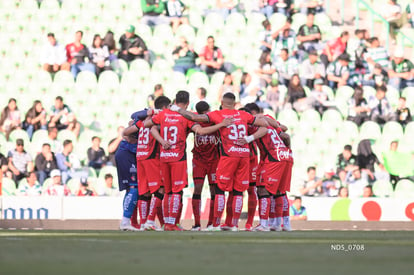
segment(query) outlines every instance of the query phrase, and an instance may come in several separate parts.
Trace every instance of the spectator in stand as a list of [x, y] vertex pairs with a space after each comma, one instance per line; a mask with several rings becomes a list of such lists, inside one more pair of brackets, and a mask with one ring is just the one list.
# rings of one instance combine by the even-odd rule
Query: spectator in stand
[[222, 96], [227, 93], [231, 93], [235, 95], [236, 97], [236, 102], [240, 102], [240, 88], [236, 85], [235, 85], [233, 81], [233, 77], [230, 73], [226, 73], [226, 74], [223, 80], [223, 84], [220, 87], [218, 92], [218, 96], [217, 98], [218, 102], [221, 102]]
[[191, 69], [198, 69], [196, 65], [196, 60], [198, 56], [198, 54], [194, 51], [193, 47], [189, 45], [187, 39], [181, 36], [180, 41], [180, 45], [176, 47], [172, 53], [173, 54], [174, 62], [173, 70], [185, 74]]
[[372, 83], [371, 77], [372, 73], [369, 67], [369, 64], [363, 59], [357, 58], [354, 62], [350, 62], [349, 67], [349, 73], [350, 75], [348, 81], [348, 85], [352, 87], [361, 86], [367, 86]]
[[92, 138], [92, 146], [87, 150], [88, 162], [88, 166], [98, 170], [102, 168], [102, 167], [106, 165], [106, 155], [104, 149], [100, 146], [101, 140], [99, 137], [95, 136], [93, 137]]
[[266, 99], [266, 101], [274, 112], [277, 115], [283, 107], [284, 105], [284, 100], [280, 98], [281, 96], [279, 89], [278, 80], [276, 79], [272, 79], [267, 88]]
[[111, 31], [107, 31], [103, 39], [102, 44], [108, 48], [109, 54], [109, 61], [112, 68], [119, 76], [122, 76], [122, 69], [119, 63], [119, 61], [117, 55], [118, 50], [116, 44], [116, 42], [114, 38], [114, 33]]
[[8, 104], [3, 110], [1, 113], [0, 120], [0, 132], [6, 133], [5, 134], [7, 141], [9, 138], [10, 133], [15, 129], [20, 129], [21, 125], [21, 114], [17, 106], [16, 99], [12, 98], [10, 98], [8, 102]]
[[120, 193], [117, 188], [113, 186], [113, 178], [112, 174], [108, 173], [109, 174], [105, 174], [104, 179], [104, 186], [101, 186], [103, 187], [97, 189], [97, 195], [102, 196], [119, 196], [120, 194]]
[[340, 187], [338, 193], [338, 198], [347, 198], [349, 197], [348, 192], [348, 188], [343, 186], [344, 187]]
[[354, 170], [358, 168], [357, 157], [357, 156], [352, 153], [352, 146], [348, 144], [346, 145], [345, 145], [342, 153], [338, 155], [336, 164], [337, 168], [336, 172], [338, 175], [341, 170], [348, 172]]
[[168, 24], [170, 23], [169, 19], [165, 16], [163, 14], [165, 10], [165, 5], [164, 1], [158, 0], [141, 0], [141, 8], [143, 13], [143, 17], [141, 19], [141, 23], [144, 24], [148, 25], [151, 27], [162, 24]]
[[164, 95], [164, 90], [162, 85], [161, 84], [157, 84], [154, 86], [154, 90], [153, 94], [149, 95], [147, 99], [148, 103], [148, 107], [154, 109], [154, 103], [155, 99], [159, 97], [160, 96]]
[[77, 196], [95, 196], [97, 195], [96, 192], [92, 186], [90, 186], [90, 182], [89, 182], [88, 178], [87, 178], [84, 177], [80, 178], [80, 185], [78, 190], [76, 193]]
[[318, 196], [322, 194], [322, 180], [317, 177], [316, 176], [316, 168], [312, 166], [307, 168], [307, 178], [300, 189], [300, 192], [302, 196]]
[[341, 55], [345, 53], [346, 53], [347, 45], [349, 38], [349, 31], [345, 31], [341, 33], [340, 37], [337, 38], [330, 41], [326, 44], [326, 46], [321, 55], [321, 60], [325, 67], [328, 67], [328, 65], [336, 60]]
[[318, 60], [318, 56], [317, 51], [313, 51], [315, 50], [309, 52], [309, 54], [308, 59], [304, 60], [300, 65], [301, 77], [301, 82], [303, 86], [306, 86], [313, 90], [314, 87], [314, 81], [317, 79], [324, 79], [326, 75], [325, 68], [323, 64]]
[[42, 193], [42, 188], [41, 184], [37, 181], [36, 174], [36, 173], [32, 171], [33, 172], [29, 172], [26, 178], [26, 181], [22, 181], [20, 182], [18, 187], [17, 194], [19, 196], [40, 196]]
[[311, 93], [311, 101], [314, 109], [320, 113], [321, 115], [327, 110], [330, 108], [334, 108], [336, 104], [333, 100], [330, 100], [327, 91], [323, 89], [323, 80], [321, 79], [316, 79], [315, 82], [314, 88]]
[[107, 70], [111, 70], [112, 68], [110, 65], [110, 54], [107, 46], [103, 45], [102, 37], [98, 34], [94, 34], [92, 45], [89, 49], [90, 57], [90, 59], [92, 63], [95, 67], [96, 74], [99, 78], [99, 76], [103, 71]]
[[376, 65], [374, 64], [379, 64], [384, 68], [388, 68], [389, 66], [389, 56], [387, 51], [384, 47], [380, 45], [379, 39], [377, 37], [373, 37], [368, 40], [369, 48], [368, 46], [367, 51], [364, 55], [365, 60], [367, 61], [371, 68], [371, 69]]
[[396, 120], [396, 116], [392, 109], [390, 104], [387, 98], [386, 97], [387, 87], [385, 86], [380, 86], [376, 88], [376, 92], [375, 96], [371, 96], [368, 101], [368, 105], [370, 112], [370, 119], [380, 124], [383, 124], [389, 121], [394, 121]]
[[322, 182], [323, 194], [328, 197], [334, 197], [338, 196], [340, 186], [340, 182], [334, 177], [335, 173], [334, 169], [332, 168], [326, 168], [324, 172], [324, 177], [322, 180]]
[[372, 186], [370, 185], [366, 185], [363, 190], [363, 192], [362, 197], [365, 198], [375, 197], [375, 195], [373, 193]]
[[217, 11], [221, 14], [224, 20], [226, 20], [229, 14], [237, 12], [237, 2], [239, 1], [231, 0], [216, 0], [216, 7]]
[[73, 43], [66, 45], [66, 50], [67, 60], [70, 64], [70, 70], [73, 75], [74, 79], [80, 71], [89, 71], [95, 74], [95, 68], [93, 64], [89, 62], [89, 57], [90, 55], [87, 47], [82, 42], [83, 32], [79, 30], [75, 34], [75, 39]]
[[367, 179], [370, 183], [375, 181], [375, 174], [374, 176], [375, 169], [374, 165], [376, 164], [383, 168], [384, 168], [382, 164], [380, 162], [378, 158], [372, 149], [371, 142], [369, 139], [364, 139], [359, 142], [357, 152], [358, 153], [357, 157], [357, 161], [360, 171], [366, 175], [367, 175]]
[[195, 107], [198, 102], [203, 101], [207, 101], [206, 97], [207, 95], [207, 91], [204, 87], [200, 87], [196, 89], [196, 97], [191, 103], [191, 110], [196, 111], [196, 107]]
[[136, 59], [145, 59], [148, 63], [150, 58], [148, 49], [143, 39], [139, 36], [135, 34], [135, 28], [133, 25], [129, 25], [125, 31], [125, 33], [119, 38], [120, 49], [118, 53], [118, 58], [122, 59], [128, 63]]
[[272, 75], [276, 72], [276, 68], [273, 65], [271, 60], [271, 56], [270, 52], [262, 52], [262, 53], [259, 60], [260, 66], [259, 68], [255, 70], [256, 75], [260, 78], [260, 84], [261, 88], [265, 88], [270, 82], [272, 79]]
[[293, 201], [292, 205], [291, 205], [289, 210], [290, 212], [290, 219], [293, 220], [302, 220], [306, 221], [307, 219], [307, 213], [306, 209], [302, 204], [302, 198], [298, 196], [296, 196]]
[[260, 44], [261, 44], [260, 48], [262, 51], [263, 52], [271, 52], [273, 40], [276, 36], [277, 35], [273, 35], [271, 28], [271, 24], [269, 20], [268, 21], [267, 19], [262, 22], [262, 25], [264, 29], [260, 34]]
[[109, 142], [108, 147], [108, 165], [116, 166], [115, 158], [115, 154], [119, 146], [119, 145], [123, 139], [123, 135], [122, 134], [125, 128], [124, 126], [119, 126], [117, 130], [117, 137], [114, 138]]
[[355, 87], [353, 96], [349, 99], [347, 103], [348, 105], [348, 115], [347, 120], [349, 120], [355, 122], [358, 126], [363, 125], [361, 124], [369, 119], [369, 118], [368, 114], [370, 110], [368, 106], [367, 100], [363, 97], [363, 89], [360, 87]]
[[292, 108], [298, 112], [302, 112], [312, 107], [311, 102], [307, 97], [304, 88], [301, 86], [299, 76], [296, 74], [294, 74], [289, 84], [288, 89], [287, 95], [286, 102], [290, 104]]
[[316, 13], [320, 13], [324, 12], [324, 7], [323, 9], [324, 4], [324, 0], [298, 0], [296, 1], [297, 3], [295, 4], [299, 7], [299, 11], [303, 14], [307, 14], [311, 13], [312, 14]]
[[31, 140], [32, 137], [34, 132], [40, 129], [44, 129], [45, 130], [47, 129], [47, 125], [46, 112], [42, 105], [41, 101], [39, 100], [35, 100], [32, 107], [30, 108], [26, 114], [25, 120], [24, 120], [22, 128], [27, 131], [28, 135]]
[[55, 98], [55, 103], [53, 107], [52, 105], [49, 121], [49, 127], [55, 127], [59, 130], [66, 129], [72, 131], [78, 138], [80, 130], [80, 125], [76, 118], [75, 114], [71, 110], [68, 105], [64, 104], [63, 99], [60, 95]]
[[307, 19], [306, 24], [303, 25], [299, 28], [297, 38], [300, 43], [299, 48], [300, 49], [304, 51], [309, 52], [310, 50], [314, 50], [318, 51], [323, 49], [323, 45], [321, 43], [321, 32], [318, 26], [314, 24], [314, 14], [310, 13], [307, 15]]
[[47, 143], [50, 145], [51, 149], [51, 150], [54, 154], [59, 153], [63, 150], [63, 146], [61, 142], [57, 139], [58, 131], [57, 127], [53, 126], [49, 126], [48, 129], [48, 138]]
[[279, 81], [282, 85], [289, 86], [289, 82], [293, 75], [298, 73], [298, 63], [297, 59], [293, 57], [289, 57], [289, 53], [288, 49], [285, 48], [281, 50], [280, 55], [277, 59], [272, 61], [274, 65], [277, 69], [279, 74]]
[[66, 184], [62, 183], [62, 179], [60, 170], [54, 169], [56, 170], [52, 170], [50, 174], [51, 174], [52, 184], [48, 186], [46, 190], [44, 191], [43, 195], [52, 196], [67, 196], [71, 195], [70, 191]]
[[391, 62], [390, 68], [388, 72], [390, 79], [389, 84], [396, 89], [401, 90], [407, 87], [414, 87], [414, 66], [412, 62], [408, 59], [404, 59], [404, 54], [402, 49], [397, 49]]
[[347, 177], [346, 181], [349, 193], [349, 197], [355, 198], [363, 196], [362, 195], [364, 187], [368, 185], [368, 182], [365, 175], [365, 178], [362, 174], [361, 169], [357, 168], [353, 170], [352, 170], [347, 173]]
[[297, 52], [298, 48], [296, 42], [296, 34], [292, 28], [291, 27], [292, 19], [288, 18], [286, 21], [285, 25], [284, 25], [273, 33], [272, 36], [274, 39], [273, 43], [272, 52], [273, 56], [279, 56], [282, 49], [287, 48], [291, 56], [296, 57]]
[[414, 1], [411, 2], [413, 3], [408, 3], [406, 7], [406, 11], [408, 22], [409, 22], [411, 27], [414, 28]]
[[382, 86], [387, 84], [389, 80], [388, 73], [379, 63], [376, 63], [374, 66], [373, 72], [372, 73], [369, 77], [366, 83], [366, 85], [373, 87]]
[[208, 36], [207, 41], [207, 45], [204, 46], [201, 51], [199, 56], [200, 58], [200, 68], [205, 72], [210, 75], [215, 73], [217, 71], [225, 71], [224, 66], [224, 60], [223, 55], [221, 49], [216, 46], [215, 45], [215, 41], [213, 36]]
[[347, 85], [348, 80], [350, 75], [349, 68], [348, 64], [349, 66], [350, 59], [348, 54], [341, 54], [335, 62], [331, 63], [327, 68], [327, 77], [329, 85], [332, 89], [334, 89]]
[[404, 97], [400, 97], [399, 99], [398, 106], [396, 112], [397, 121], [403, 126], [405, 126], [410, 122], [412, 121], [412, 118], [410, 110], [406, 105], [406, 98]]
[[278, 13], [284, 14], [286, 17], [290, 18], [294, 13], [295, 12], [294, 7], [294, 0], [274, 0], [269, 2], [278, 2], [274, 4], [273, 4], [276, 9]]
[[9, 169], [8, 168], [8, 160], [0, 151], [0, 181], [2, 177], [12, 178], [12, 175]]
[[405, 19], [403, 16], [401, 7], [397, 2], [397, 0], [388, 0], [386, 4], [384, 6], [382, 12], [382, 16], [388, 21], [389, 25], [389, 34], [391, 38], [392, 38], [394, 43], [396, 43], [396, 34], [398, 30], [402, 27], [405, 21]]
[[55, 73], [60, 70], [64, 70], [69, 71], [70, 69], [70, 65], [67, 61], [66, 51], [64, 46], [57, 42], [54, 33], [48, 33], [47, 38], [48, 42], [43, 46], [41, 55], [41, 59], [40, 61], [43, 65], [42, 69], [51, 73]]
[[43, 185], [44, 182], [46, 178], [50, 177], [50, 175], [51, 171], [58, 168], [55, 156], [51, 149], [50, 145], [48, 143], [44, 143], [42, 146], [42, 151], [36, 156], [35, 161], [35, 168], [36, 174], [40, 184]]
[[65, 140], [63, 143], [63, 151], [60, 153], [56, 154], [56, 160], [58, 168], [62, 174], [61, 173], [63, 183], [67, 183], [67, 182], [73, 175], [73, 163], [71, 162], [71, 158], [70, 156], [73, 150], [73, 144], [71, 140]]
[[18, 138], [16, 141], [16, 148], [8, 152], [8, 166], [12, 173], [12, 177], [15, 182], [17, 188], [17, 183], [22, 179], [27, 176], [27, 172], [33, 171], [33, 163], [32, 158], [29, 153], [24, 150], [24, 143], [23, 139]]
[[178, 0], [169, 0], [165, 2], [166, 14], [168, 18], [169, 18], [171, 23], [173, 32], [176, 33], [176, 32], [178, 28], [181, 24], [189, 24], [188, 18], [187, 17], [183, 15], [183, 13], [186, 8], [186, 7], [182, 1]]
[[266, 16], [268, 20], [270, 18], [274, 12], [274, 7], [271, 3], [270, 5], [271, 0], [257, 0], [257, 5], [259, 12]]
[[351, 40], [348, 41], [347, 46], [347, 53], [349, 53], [351, 58], [351, 60], [355, 61], [357, 59], [363, 58], [364, 55], [367, 51], [368, 42], [366, 41], [369, 39], [368, 35], [368, 31], [365, 29], [356, 29], [354, 33], [355, 37], [355, 39]]
[[386, 171], [389, 173], [390, 178], [390, 182], [395, 186], [402, 178], [406, 178], [414, 175], [414, 161], [411, 156], [411, 153], [398, 150], [399, 141], [395, 140], [390, 143], [389, 150], [382, 152], [382, 157]]

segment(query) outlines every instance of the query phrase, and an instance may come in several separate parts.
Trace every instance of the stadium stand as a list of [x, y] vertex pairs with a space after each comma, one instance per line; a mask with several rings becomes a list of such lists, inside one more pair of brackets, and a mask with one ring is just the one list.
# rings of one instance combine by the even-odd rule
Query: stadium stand
[[[101, 136], [103, 145], [109, 144], [108, 138], [115, 135], [118, 125], [125, 125], [131, 113], [147, 106], [147, 98], [155, 84], [163, 84], [166, 96], [173, 96], [178, 89], [186, 89], [193, 95], [198, 87], [207, 88], [207, 98], [214, 108], [218, 107], [216, 94], [224, 79], [225, 72], [217, 72], [209, 76], [201, 71], [190, 71], [185, 75], [172, 71], [174, 62], [171, 54], [180, 37], [185, 37], [197, 53], [205, 46], [207, 35], [213, 35], [217, 45], [223, 52], [226, 62], [232, 63], [235, 84], [239, 85], [242, 73], [249, 72], [252, 76], [251, 89], [258, 81], [253, 69], [259, 68], [258, 62], [261, 54], [259, 33], [263, 31], [262, 23], [267, 17], [256, 10], [254, 1], [238, 1], [237, 12], [230, 13], [226, 18], [214, 10], [214, 1], [201, 1], [189, 0], [183, 1], [186, 6], [185, 16], [189, 17], [190, 25], [181, 24], [175, 33], [169, 25], [148, 26], [139, 22], [142, 12], [139, 1], [131, 0], [114, 1], [110, 0], [89, 1], [73, 0], [11, 0], [0, 2], [0, 84], [0, 108], [6, 107], [9, 98], [16, 98], [22, 120], [35, 99], [40, 99], [48, 112], [56, 96], [62, 96], [65, 103], [70, 106], [81, 126], [81, 133], [79, 137], [69, 130], [60, 130], [57, 137], [59, 141], [69, 139], [74, 142], [74, 152], [83, 163], [86, 159], [86, 150], [93, 135]], [[321, 115], [313, 108], [298, 114], [293, 108], [284, 108], [276, 114], [268, 108], [265, 113], [274, 116], [289, 127], [295, 159], [291, 193], [297, 193], [308, 165], [316, 165], [320, 177], [328, 164], [333, 165], [337, 155], [345, 144], [351, 144], [355, 151], [360, 140], [368, 138], [377, 141], [373, 149], [380, 154], [388, 149], [390, 140], [399, 140], [401, 149], [414, 155], [414, 121], [404, 126], [393, 120], [382, 125], [368, 120], [359, 127], [354, 123], [346, 120], [348, 113], [347, 101], [354, 93], [354, 88], [349, 83], [333, 90], [324, 84], [323, 89], [329, 98], [336, 104]], [[150, 51], [150, 63], [143, 59], [136, 59], [129, 63], [116, 58], [116, 53], [111, 57], [112, 71], [105, 71], [98, 76], [88, 71], [79, 72], [75, 80], [69, 71], [60, 71], [50, 74], [42, 70], [39, 57], [49, 32], [53, 32], [59, 42], [65, 45], [72, 42], [74, 34], [78, 29], [84, 32], [83, 43], [90, 47], [94, 33], [99, 33], [102, 37], [109, 29], [115, 33], [115, 43], [131, 23]], [[17, 129], [12, 131], [8, 140], [0, 133], [0, 151], [5, 154], [14, 147], [14, 141], [21, 137], [33, 159], [47, 139], [47, 130], [36, 130], [31, 140], [24, 130]], [[329, 10], [315, 15], [315, 24], [320, 28], [324, 42], [334, 39], [344, 30], [354, 31], [356, 26], [340, 25], [330, 17]], [[409, 109], [414, 110], [414, 87], [399, 89], [388, 86], [386, 95], [393, 111], [397, 108], [400, 96], [405, 97]], [[404, 26], [398, 36], [396, 48], [401, 47], [406, 50], [405, 58], [412, 62], [413, 44], [405, 36], [412, 37], [414, 29]], [[379, 180], [373, 184], [374, 193], [380, 197], [392, 196], [394, 191], [390, 188], [389, 181]], [[287, 19], [286, 15], [276, 12], [269, 18], [272, 28], [272, 32], [284, 27]], [[293, 15], [291, 28], [296, 32], [306, 23], [306, 15], [299, 11]], [[114, 167], [104, 167], [98, 175], [91, 167], [88, 171], [89, 176], [101, 180], [107, 172], [114, 175], [114, 183], [118, 183]], [[407, 192], [414, 193], [411, 182], [403, 180], [396, 185], [395, 196], [402, 196]], [[7, 177], [3, 177], [3, 195], [16, 192]], [[363, 85], [364, 98], [376, 97], [374, 86]], [[279, 85], [279, 102], [286, 102], [286, 87]], [[366, 4], [376, 11], [387, 1], [372, 1]], [[381, 28], [371, 35], [379, 35], [382, 43], [389, 37]], [[266, 89], [262, 89], [263, 95], [253, 94], [265, 102]], [[309, 99], [313, 87], [305, 87], [306, 95]], [[404, 11], [409, 1], [398, 1]], [[355, 51], [348, 49], [351, 59], [355, 60]], [[410, 80], [414, 80], [414, 72], [412, 67]], [[394, 50], [387, 53], [393, 59]]]

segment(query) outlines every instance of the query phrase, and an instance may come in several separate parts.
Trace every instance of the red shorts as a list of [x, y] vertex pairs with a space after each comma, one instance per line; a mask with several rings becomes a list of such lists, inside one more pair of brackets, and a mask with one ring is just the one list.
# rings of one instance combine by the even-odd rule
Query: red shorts
[[160, 166], [161, 170], [161, 174], [165, 189], [165, 191], [167, 194], [171, 192], [176, 193], [180, 192], [186, 187], [188, 183], [187, 162], [185, 159], [184, 161], [172, 162], [161, 162]]
[[249, 158], [232, 157], [222, 156], [219, 161], [216, 174], [218, 187], [224, 191], [231, 191], [235, 190], [238, 191], [243, 192], [247, 190], [249, 186]]
[[284, 171], [284, 173], [282, 177], [282, 180], [279, 186], [279, 190], [277, 190], [281, 193], [290, 192], [291, 182], [292, 172], [293, 162], [284, 162], [286, 163], [286, 167]]
[[[264, 163], [261, 167], [258, 183], [257, 181], [257, 187], [261, 186], [265, 188], [269, 193], [274, 194], [281, 190], [280, 187], [284, 185], [285, 177], [285, 173], [288, 169], [288, 163], [283, 161], [281, 162], [272, 162]], [[289, 181], [290, 183], [290, 178]]]
[[219, 160], [215, 160], [211, 162], [207, 162], [201, 159], [199, 159], [193, 158], [192, 162], [193, 168], [193, 176], [194, 184], [203, 184], [206, 176], [208, 177], [209, 184], [216, 184], [216, 172]]
[[142, 195], [148, 192], [155, 193], [162, 185], [160, 169], [160, 163], [159, 159], [150, 159], [144, 160], [137, 161], [138, 189], [139, 195]]
[[255, 186], [256, 180], [257, 180], [258, 164], [258, 158], [256, 154], [255, 156], [251, 157], [249, 163], [249, 181], [250, 185]]

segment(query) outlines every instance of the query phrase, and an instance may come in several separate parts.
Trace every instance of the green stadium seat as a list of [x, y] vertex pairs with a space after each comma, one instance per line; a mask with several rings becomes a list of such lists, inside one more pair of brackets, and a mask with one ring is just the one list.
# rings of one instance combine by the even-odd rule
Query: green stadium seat
[[72, 195], [76, 195], [76, 194], [80, 187], [80, 182], [79, 178], [73, 178], [71, 179], [66, 183]]
[[374, 88], [370, 86], [363, 86], [363, 92], [364, 98], [368, 101], [370, 97], [371, 97], [375, 96], [376, 92], [375, 88]]
[[375, 182], [372, 187], [374, 195], [377, 197], [383, 198], [388, 197], [392, 197], [393, 195], [393, 188], [390, 182], [389, 181], [379, 180]]
[[60, 84], [63, 83], [68, 83], [73, 85], [75, 83], [74, 80], [73, 75], [68, 71], [58, 71], [54, 76], [53, 82], [56, 82]]
[[336, 94], [335, 98], [337, 102], [343, 101], [347, 101], [350, 97], [351, 98], [354, 93], [354, 89], [352, 87], [348, 86], [341, 86], [336, 90]]
[[129, 70], [132, 71], [136, 72], [143, 75], [149, 75], [150, 70], [150, 66], [146, 60], [142, 59], [135, 59], [130, 63], [130, 67]]
[[297, 113], [294, 110], [290, 109], [282, 109], [284, 110], [280, 111], [277, 117], [277, 120], [281, 123], [285, 125], [289, 128], [290, 127], [295, 127], [298, 125], [299, 121]]
[[395, 121], [390, 121], [386, 123], [385, 123], [383, 127], [382, 133], [383, 137], [387, 137], [390, 138], [390, 142], [392, 140], [398, 140], [404, 136], [402, 125]]
[[403, 180], [398, 181], [395, 187], [394, 194], [395, 198], [404, 199], [410, 199], [414, 198], [414, 182], [406, 179], [401, 179]]
[[76, 136], [72, 131], [65, 129], [64, 130], [60, 130], [58, 133], [57, 139], [63, 143], [66, 140], [71, 140], [75, 147], [77, 142], [77, 138]]
[[175, 34], [175, 42], [178, 43], [180, 37], [182, 37], [186, 38], [186, 39], [190, 45], [194, 42], [196, 35], [194, 28], [192, 26], [185, 24], [181, 24], [178, 28]]
[[2, 180], [2, 187], [1, 185], [2, 192], [2, 196], [12, 196], [16, 195], [17, 190], [16, 189], [16, 185], [14, 181], [6, 177], [3, 177]]
[[54, 183], [53, 182], [52, 178], [48, 178], [43, 182], [42, 189], [42, 193], [44, 193], [48, 188], [50, 186]]
[[367, 121], [363, 123], [360, 128], [360, 134], [359, 138], [360, 140], [365, 139], [371, 139], [376, 140], [380, 138], [381, 136], [381, 130], [380, 126], [376, 123], [372, 121]]
[[[278, 13], [274, 13], [270, 18], [269, 20], [271, 24], [273, 32], [279, 29], [284, 25], [285, 25], [287, 19], [285, 15]], [[260, 25], [261, 27], [261, 22]]]
[[23, 139], [24, 143], [25, 146], [29, 146], [30, 142], [30, 139], [26, 131], [21, 129], [15, 129], [10, 133], [9, 140], [14, 143], [18, 139]]
[[99, 172], [98, 178], [103, 179], [104, 179], [105, 175], [107, 174], [111, 174], [113, 177], [114, 184], [118, 185], [118, 176], [116, 167], [112, 166], [104, 166]]
[[261, 30], [263, 29], [262, 24], [263, 21], [266, 20], [266, 16], [261, 13], [253, 12], [246, 14], [247, 22], [247, 26], [249, 27], [256, 28], [256, 30]]

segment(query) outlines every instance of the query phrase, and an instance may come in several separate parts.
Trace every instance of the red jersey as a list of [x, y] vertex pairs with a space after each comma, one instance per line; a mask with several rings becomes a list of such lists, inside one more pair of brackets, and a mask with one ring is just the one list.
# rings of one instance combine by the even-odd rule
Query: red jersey
[[81, 44], [78, 46], [75, 45], [75, 43], [71, 43], [67, 45], [66, 48], [67, 61], [70, 63], [71, 63], [72, 59], [77, 57], [78, 53], [79, 52], [85, 48], [86, 47], [82, 44]]
[[[258, 154], [257, 150], [257, 146], [256, 141], [249, 143], [250, 154], [250, 158], [253, 159], [255, 159], [256, 158]], [[258, 127], [253, 125], [250, 125], [248, 128], [248, 135], [253, 135], [258, 129]]]
[[143, 121], [139, 121], [135, 124], [139, 131], [137, 142], [137, 150], [136, 155], [137, 161], [151, 159], [158, 159], [159, 157], [159, 144], [156, 140], [151, 134], [150, 132], [150, 128], [145, 128], [144, 125]]
[[[194, 158], [202, 160], [206, 162], [211, 162], [218, 159], [218, 150], [217, 145], [220, 139], [218, 131], [212, 134], [204, 135], [199, 135], [196, 133], [194, 133], [194, 146], [192, 152]], [[201, 126], [204, 127], [212, 126], [212, 123], [200, 123]]]
[[172, 111], [168, 109], [166, 109], [154, 116], [152, 118], [153, 123], [161, 127], [160, 131], [161, 137], [172, 145], [167, 151], [162, 146], [160, 149], [160, 158], [161, 162], [174, 162], [186, 160], [186, 140], [189, 133], [194, 124], [194, 123], [185, 118], [177, 112]]
[[234, 123], [226, 127], [219, 128], [219, 130], [221, 141], [219, 148], [220, 148], [220, 154], [223, 156], [236, 157], [249, 157], [250, 155], [249, 145], [247, 144], [240, 146], [237, 142], [238, 139], [243, 137], [247, 135], [248, 125], [252, 125], [255, 121], [255, 117], [248, 113], [244, 111], [224, 109], [211, 112], [207, 114], [211, 123], [217, 124], [221, 123], [224, 119], [230, 117], [234, 119]]
[[265, 162], [271, 162], [286, 161], [293, 162], [293, 158], [291, 150], [286, 146], [280, 137], [276, 129], [268, 125], [266, 135], [259, 139], [258, 145], [260, 152], [261, 160]]
[[222, 52], [218, 47], [214, 47], [214, 49], [211, 49], [207, 46], [205, 46], [199, 55], [204, 57], [206, 61], [216, 61], [219, 59], [223, 58]]

